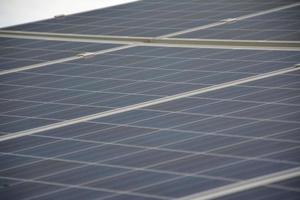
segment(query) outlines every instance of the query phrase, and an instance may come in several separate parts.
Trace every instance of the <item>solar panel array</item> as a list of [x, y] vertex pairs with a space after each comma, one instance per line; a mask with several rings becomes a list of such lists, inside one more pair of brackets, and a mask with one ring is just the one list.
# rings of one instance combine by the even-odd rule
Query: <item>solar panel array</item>
[[[206, 198], [206, 194], [215, 195], [213, 199], [299, 199], [299, 177], [295, 175], [262, 184], [258, 181], [256, 186], [219, 195], [219, 191], [228, 186], [240, 185], [266, 177], [277, 178], [277, 174], [299, 169], [300, 96], [299, 85], [299, 70], [295, 67], [300, 61], [300, 50], [296, 48], [251, 47], [247, 48], [227, 46], [196, 46], [134, 43], [125, 45], [117, 41], [105, 42], [93, 39], [75, 40], [68, 36], [59, 39], [21, 36], [14, 38], [7, 35], [0, 37], [0, 89], [0, 196], [4, 199], [48, 200], [53, 199], [97, 199], [114, 200], [155, 199], [160, 200]], [[11, 27], [6, 30], [117, 36], [165, 37], [164, 35], [174, 33], [175, 38], [259, 40], [290, 40], [299, 41], [299, 10], [298, 1], [288, 0], [257, 1], [251, 0], [244, 1], [224, 0], [214, 1], [198, 0], [181, 1], [167, 0], [148, 0]], [[234, 22], [203, 29], [203, 26], [219, 22], [225, 19], [251, 15], [262, 11], [268, 12]], [[90, 56], [81, 56], [86, 52], [96, 52]]]

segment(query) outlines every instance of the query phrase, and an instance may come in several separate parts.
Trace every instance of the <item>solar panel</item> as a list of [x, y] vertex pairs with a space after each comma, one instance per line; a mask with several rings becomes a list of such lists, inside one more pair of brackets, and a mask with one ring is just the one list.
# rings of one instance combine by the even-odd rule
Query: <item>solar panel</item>
[[43, 199], [82, 199], [129, 200], [140, 199], [159, 200], [182, 199], [299, 199], [299, 149], [300, 114], [299, 67], [300, 57], [298, 41], [298, 2], [293, 0], [254, 1], [250, 0], [239, 2], [232, 0], [209, 1], [147, 0], [123, 5], [6, 28], [0, 31], [0, 62], [1, 66], [0, 77], [0, 194], [2, 198], [34, 200]]

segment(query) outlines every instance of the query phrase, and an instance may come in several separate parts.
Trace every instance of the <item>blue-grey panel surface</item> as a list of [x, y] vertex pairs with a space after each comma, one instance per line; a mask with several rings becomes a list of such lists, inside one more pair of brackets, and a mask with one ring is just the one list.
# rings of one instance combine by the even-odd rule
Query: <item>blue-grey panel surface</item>
[[[300, 89], [299, 71], [268, 78], [134, 110], [74, 124], [0, 142], [0, 197], [4, 199], [49, 200], [59, 199], [152, 200], [169, 200], [193, 195], [230, 184], [299, 167], [300, 139]], [[300, 62], [300, 53], [296, 50], [263, 50], [216, 48], [200, 48], [145, 46], [141, 45], [117, 51], [0, 76], [0, 136], [6, 136], [10, 134], [111, 110], [181, 93], [226, 83], [291, 67]], [[145, 0], [128, 4], [66, 16], [5, 28], [7, 30], [98, 35], [157, 37], [188, 29], [283, 6], [297, 3], [297, 0], [243, 0], [198, 0]], [[299, 41], [299, 6], [177, 36], [182, 38], [260, 40], [286, 40]], [[1, 71], [74, 56], [82, 52], [94, 52], [122, 46], [118, 44], [10, 38], [0, 37], [0, 59]], [[226, 196], [220, 199], [299, 199], [299, 177]]]
[[[4, 195], [8, 195], [6, 191], [14, 190], [19, 185], [24, 185], [22, 191], [30, 184], [38, 184], [34, 187], [43, 188], [45, 183], [56, 187], [38, 191], [32, 189], [33, 193], [30, 197], [38, 199], [52, 199], [72, 192], [72, 197], [78, 198], [85, 194], [93, 198], [104, 197], [108, 199], [171, 199], [183, 197], [238, 182], [294, 168], [299, 166], [299, 136], [300, 124], [291, 114], [299, 111], [299, 102], [290, 102], [286, 101], [300, 95], [299, 88], [289, 88], [290, 83], [294, 83], [294, 76], [300, 76], [295, 72], [286, 74], [206, 93], [161, 104], [101, 118], [88, 122], [84, 122], [2, 142], [0, 150], [2, 154], [0, 158], [4, 160], [4, 165], [0, 168], [0, 173], [5, 189], [1, 191]], [[251, 199], [255, 196], [267, 199], [295, 198], [298, 193], [298, 179], [292, 179], [286, 181], [247, 191], [224, 197], [230, 199]], [[253, 109], [264, 105], [281, 107], [284, 116], [289, 115], [289, 118], [282, 119], [279, 115], [273, 116], [264, 114], [260, 116], [251, 117], [245, 116], [236, 118], [235, 114], [248, 110], [251, 115]], [[275, 99], [269, 96], [268, 91], [275, 89], [295, 91], [290, 93], [277, 93], [283, 97]], [[259, 92], [261, 99], [256, 100], [249, 97]], [[282, 80], [281, 84], [267, 86], [275, 80]], [[16, 196], [16, 199], [22, 199], [23, 196]], [[292, 110], [285, 106], [294, 106]], [[71, 192], [69, 187], [74, 188]], [[270, 191], [274, 191], [271, 196]]]

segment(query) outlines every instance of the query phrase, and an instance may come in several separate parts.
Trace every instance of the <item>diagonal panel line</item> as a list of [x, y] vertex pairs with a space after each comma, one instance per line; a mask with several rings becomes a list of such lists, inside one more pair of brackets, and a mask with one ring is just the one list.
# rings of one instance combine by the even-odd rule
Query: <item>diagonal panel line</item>
[[262, 186], [264, 186], [281, 181], [289, 179], [300, 176], [300, 167], [296, 167], [291, 169], [282, 171], [251, 179], [248, 180], [235, 183], [221, 187], [210, 190], [196, 194], [181, 198], [180, 200], [209, 200], [218, 198], [244, 191], [248, 190]]
[[168, 34], [161, 36], [157, 37], [160, 38], [165, 38], [172, 37], [196, 31], [210, 28], [222, 25], [229, 23], [243, 20], [271, 13], [287, 9], [295, 7], [300, 6], [300, 3], [295, 3], [293, 4], [292, 4], [275, 8], [255, 13], [242, 16], [236, 18], [221, 20], [221, 21], [205, 25], [196, 27], [189, 29]]
[[[31, 65], [26, 66], [13, 69], [6, 70], [0, 71], [0, 76], [3, 75], [19, 72], [31, 69], [39, 68], [45, 66], [61, 63], [74, 60], [81, 59], [84, 57], [84, 54], [80, 55], [80, 54], [74, 56], [60, 59], [49, 61]], [[96, 55], [98, 55], [103, 54], [129, 48], [137, 46], [135, 45], [126, 45], [124, 46], [116, 47], [103, 50], [91, 53], [91, 54]], [[89, 56], [88, 53], [87, 56]]]
[[58, 128], [79, 123], [88, 121], [108, 116], [129, 111], [139, 109], [146, 107], [163, 103], [179, 99], [196, 95], [225, 88], [245, 83], [266, 78], [282, 74], [299, 70], [300, 69], [297, 65], [292, 67], [263, 74], [251, 76], [246, 78], [241, 79], [229, 82], [203, 88], [196, 90], [186, 92], [153, 100], [148, 101], [141, 103], [131, 105], [124, 107], [111, 110], [94, 114], [81, 117], [52, 124], [40, 127], [18, 132], [13, 133], [6, 135], [0, 137], [0, 142], [3, 141], [28, 135], [30, 135], [44, 131]]

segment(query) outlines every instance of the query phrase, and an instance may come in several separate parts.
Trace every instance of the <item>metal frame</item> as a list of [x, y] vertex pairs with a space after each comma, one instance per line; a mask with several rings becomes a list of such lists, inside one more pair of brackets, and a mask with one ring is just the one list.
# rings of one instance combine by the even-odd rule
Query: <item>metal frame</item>
[[0, 36], [5, 37], [32, 38], [59, 40], [66, 41], [64, 40], [71, 41], [91, 42], [106, 43], [131, 44], [135, 44], [146, 45], [148, 44], [165, 45], [163, 46], [170, 45], [178, 47], [188, 47], [186, 46], [195, 47], [211, 46], [220, 47], [235, 47], [239, 48], [243, 47], [250, 48], [270, 48], [270, 50], [282, 49], [295, 50], [300, 50], [300, 41], [280, 41], [268, 40], [270, 41], [262, 40], [232, 40], [210, 39], [198, 39], [176, 38], [168, 38], [146, 37], [115, 36], [103, 35], [91, 35], [71, 34], [49, 33], [34, 32], [20, 31], [14, 31], [0, 30]]

